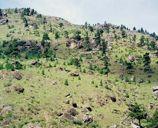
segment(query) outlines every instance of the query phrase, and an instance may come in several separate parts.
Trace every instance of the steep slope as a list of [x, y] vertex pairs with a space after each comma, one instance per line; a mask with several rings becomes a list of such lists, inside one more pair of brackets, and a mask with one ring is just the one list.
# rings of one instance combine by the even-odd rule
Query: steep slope
[[[4, 127], [28, 128], [32, 127], [39, 128], [87, 128], [103, 128], [111, 126], [121, 128], [126, 128], [131, 127], [132, 118], [129, 117], [129, 106], [135, 103], [142, 104], [146, 109], [150, 118], [154, 111], [158, 108], [157, 100], [152, 93], [152, 89], [158, 81], [158, 70], [157, 66], [158, 62], [157, 53], [157, 36], [155, 33], [151, 34], [143, 30], [131, 30], [124, 26], [116, 26], [108, 23], [92, 25], [86, 24], [81, 26], [72, 24], [61, 18], [44, 16], [39, 14], [31, 8], [24, 9], [8, 9], [0, 11], [0, 39], [0, 90], [0, 127]], [[148, 128], [148, 120], [143, 120], [142, 125]]]

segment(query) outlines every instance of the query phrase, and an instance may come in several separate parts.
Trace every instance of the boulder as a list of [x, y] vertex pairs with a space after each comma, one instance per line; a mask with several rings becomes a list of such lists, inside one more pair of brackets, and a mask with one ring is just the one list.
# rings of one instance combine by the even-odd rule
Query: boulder
[[115, 125], [110, 126], [110, 128], [117, 128], [117, 127], [116, 123]]
[[33, 61], [32, 63], [31, 61], [31, 65], [36, 66], [42, 65], [37, 61]]
[[71, 73], [70, 75], [74, 77], [78, 77], [79, 75], [79, 73], [75, 72]]
[[24, 93], [24, 89], [25, 90], [23, 87], [19, 86], [15, 86], [14, 89], [18, 94], [23, 93]]
[[68, 113], [72, 116], [74, 116], [78, 115], [78, 113], [76, 109], [74, 108], [72, 108], [68, 110], [67, 113]]
[[8, 19], [0, 19], [0, 25], [4, 25], [4, 24], [8, 23]]
[[76, 108], [78, 107], [77, 103], [73, 102], [72, 105], [75, 109]]
[[116, 102], [116, 100], [117, 100], [115, 96], [110, 96], [110, 98], [112, 102]]
[[34, 124], [30, 123], [26, 125], [26, 128], [41, 128], [40, 125], [36, 124]]
[[131, 127], [134, 128], [142, 128], [140, 126], [131, 122]]
[[153, 94], [158, 100], [158, 86], [154, 86], [156, 87], [153, 87], [152, 91], [153, 89]]
[[83, 120], [84, 123], [92, 123], [93, 121], [93, 117], [89, 115], [84, 115]]
[[13, 77], [18, 80], [21, 80], [22, 78], [22, 74], [20, 72], [16, 71], [13, 73]]
[[63, 114], [63, 118], [69, 120], [74, 120], [75, 119], [71, 114], [66, 112], [66, 113]]
[[13, 107], [9, 105], [5, 105], [1, 107], [0, 110], [0, 115], [4, 115], [12, 111], [13, 109]]

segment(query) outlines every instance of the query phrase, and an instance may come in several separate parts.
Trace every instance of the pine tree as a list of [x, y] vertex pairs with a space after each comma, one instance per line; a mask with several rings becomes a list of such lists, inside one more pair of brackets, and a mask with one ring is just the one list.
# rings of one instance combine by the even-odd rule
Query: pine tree
[[57, 41], [60, 37], [59, 32], [55, 32], [55, 38]]
[[4, 16], [3, 15], [2, 9], [0, 9], [0, 17]]
[[151, 67], [150, 66], [151, 60], [149, 54], [150, 53], [145, 53], [143, 57], [144, 68], [144, 72], [147, 72], [151, 71]]
[[126, 38], [127, 36], [126, 31], [124, 30], [122, 30], [122, 38]]
[[101, 50], [102, 50], [102, 54], [105, 55], [108, 47], [107, 46], [108, 42], [103, 39], [102, 38]]
[[101, 41], [101, 34], [99, 30], [100, 29], [98, 29], [95, 34], [95, 41], [97, 46], [100, 45]]
[[[49, 40], [50, 40], [48, 33], [44, 33], [42, 38], [42, 42], [44, 43], [48, 41]], [[45, 45], [43, 45], [43, 46], [44, 46]]]
[[130, 113], [129, 111], [129, 116], [134, 119], [137, 119], [139, 123], [139, 126], [141, 126], [141, 121], [142, 119], [146, 119], [147, 117], [147, 113], [144, 107], [136, 103], [134, 105], [130, 105], [129, 107]]
[[24, 16], [23, 19], [24, 27], [28, 27], [28, 22], [26, 18]]
[[91, 50], [90, 45], [88, 33], [87, 31], [84, 38], [83, 45], [84, 49], [88, 50], [87, 51]]
[[139, 46], [144, 46], [145, 44], [145, 37], [143, 36], [141, 36]]
[[73, 38], [78, 41], [82, 40], [81, 39], [81, 35], [80, 37], [81, 31], [78, 30], [74, 32]]

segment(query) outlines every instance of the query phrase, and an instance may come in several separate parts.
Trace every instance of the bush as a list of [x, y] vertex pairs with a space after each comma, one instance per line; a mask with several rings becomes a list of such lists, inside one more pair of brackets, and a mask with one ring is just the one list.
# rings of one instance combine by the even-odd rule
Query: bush
[[67, 78], [64, 83], [64, 85], [68, 86], [69, 84]]
[[68, 65], [73, 65], [77, 67], [80, 67], [81, 66], [80, 61], [78, 58], [70, 58], [69, 63], [68, 61]]

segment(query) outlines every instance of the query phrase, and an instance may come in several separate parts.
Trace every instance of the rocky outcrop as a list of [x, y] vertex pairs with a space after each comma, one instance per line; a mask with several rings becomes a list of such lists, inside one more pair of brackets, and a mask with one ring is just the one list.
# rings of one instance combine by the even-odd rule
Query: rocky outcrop
[[155, 86], [154, 88], [153, 86], [153, 90], [152, 88], [154, 96], [158, 99], [158, 86]]

